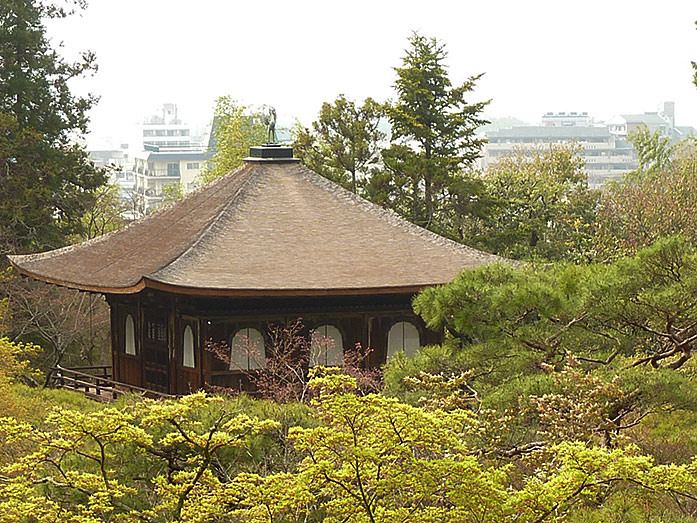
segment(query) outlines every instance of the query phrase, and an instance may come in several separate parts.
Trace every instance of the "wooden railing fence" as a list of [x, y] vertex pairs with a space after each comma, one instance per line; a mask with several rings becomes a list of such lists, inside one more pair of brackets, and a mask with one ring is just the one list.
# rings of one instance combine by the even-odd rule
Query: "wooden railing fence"
[[111, 366], [97, 366], [70, 368], [64, 368], [60, 366], [51, 367], [51, 382], [54, 387], [78, 391], [90, 398], [98, 401], [107, 402], [113, 401], [126, 394], [137, 394], [149, 398], [173, 398], [174, 396], [111, 380]]

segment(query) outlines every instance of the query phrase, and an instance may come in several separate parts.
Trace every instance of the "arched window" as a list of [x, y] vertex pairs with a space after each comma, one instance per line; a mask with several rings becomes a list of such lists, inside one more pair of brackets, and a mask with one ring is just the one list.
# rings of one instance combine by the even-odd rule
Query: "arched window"
[[135, 332], [134, 321], [132, 315], [128, 314], [125, 320], [125, 353], [131, 355], [136, 355]]
[[187, 325], [184, 330], [183, 339], [183, 363], [182, 361], [184, 367], [195, 368], [194, 343], [194, 339], [193, 332], [191, 326]]
[[325, 366], [337, 366], [342, 364], [344, 350], [343, 337], [340, 331], [334, 325], [323, 325], [314, 329], [311, 341], [310, 366], [320, 365]]
[[397, 351], [404, 351], [407, 356], [413, 356], [420, 346], [420, 339], [418, 329], [411, 322], [402, 321], [394, 324], [390, 329], [388, 333], [387, 356], [388, 361]]
[[230, 370], [252, 370], [265, 367], [265, 349], [263, 336], [259, 331], [253, 328], [243, 328], [236, 332], [230, 344], [231, 348]]

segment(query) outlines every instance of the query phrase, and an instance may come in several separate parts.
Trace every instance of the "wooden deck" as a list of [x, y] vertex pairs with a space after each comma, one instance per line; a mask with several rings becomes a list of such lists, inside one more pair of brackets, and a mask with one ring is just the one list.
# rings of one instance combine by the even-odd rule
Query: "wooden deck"
[[102, 402], [110, 402], [128, 394], [134, 394], [149, 398], [171, 398], [175, 396], [111, 380], [111, 366], [97, 366], [70, 368], [64, 368], [60, 366], [51, 367], [51, 385], [55, 388], [62, 388], [79, 392], [91, 399]]

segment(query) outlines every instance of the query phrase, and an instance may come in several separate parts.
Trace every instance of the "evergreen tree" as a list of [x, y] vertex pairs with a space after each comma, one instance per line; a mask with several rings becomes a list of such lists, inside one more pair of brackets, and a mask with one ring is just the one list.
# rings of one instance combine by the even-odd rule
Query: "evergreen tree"
[[387, 110], [392, 129], [393, 145], [382, 154], [386, 171], [372, 179], [368, 189], [369, 195], [394, 209], [416, 223], [450, 236], [458, 236], [446, 225], [452, 220], [453, 200], [465, 201], [477, 195], [479, 189], [476, 181], [463, 177], [463, 168], [470, 166], [479, 155], [483, 140], [475, 136], [475, 130], [487, 122], [481, 118], [480, 113], [488, 102], [468, 103], [465, 98], [473, 89], [481, 75], [471, 77], [461, 85], [454, 87], [450, 81], [444, 61], [447, 56], [444, 45], [435, 40], [415, 33], [409, 39], [410, 46], [402, 60], [402, 66], [395, 68], [397, 75], [395, 86], [398, 98], [395, 104]]
[[[29, 0], [5, 0], [0, 6], [0, 250], [27, 251], [56, 247], [66, 243], [70, 235], [81, 232], [82, 224], [81, 218], [93, 197], [93, 192], [105, 183], [106, 174], [93, 168], [84, 149], [74, 143], [75, 136], [85, 132], [88, 120], [86, 113], [96, 100], [93, 96], [77, 97], [72, 95], [68, 86], [69, 80], [96, 69], [93, 53], [84, 53], [79, 61], [71, 64], [62, 59], [47, 41], [43, 20], [47, 18], [63, 18], [73, 13], [52, 4]], [[76, 7], [83, 7], [82, 2], [75, 2]]]
[[384, 133], [379, 130], [380, 119], [384, 116], [384, 107], [371, 98], [367, 98], [360, 107], [346, 98], [342, 94], [332, 103], [323, 103], [318, 120], [312, 123], [312, 130], [300, 127], [296, 132], [294, 150], [298, 157], [310, 168], [356, 193], [361, 179], [367, 178], [369, 166], [379, 160], [379, 142], [385, 138]]

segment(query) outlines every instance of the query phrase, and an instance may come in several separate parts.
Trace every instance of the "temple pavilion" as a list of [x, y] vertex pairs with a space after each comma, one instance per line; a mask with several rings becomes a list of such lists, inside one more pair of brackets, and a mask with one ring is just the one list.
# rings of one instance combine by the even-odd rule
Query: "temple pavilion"
[[[161, 392], [183, 394], [208, 384], [247, 389], [250, 372], [264, 365], [269, 345], [268, 326], [301, 319], [308, 333], [318, 333], [332, 342], [312, 346], [311, 364], [337, 364], [345, 349], [359, 344], [373, 349], [367, 364], [379, 366], [398, 351], [414, 352], [420, 345], [440, 342], [442, 334], [429, 331], [411, 309], [412, 297], [423, 288], [451, 281], [460, 271], [501, 259], [447, 240], [357, 196], [304, 167], [293, 155], [290, 146], [253, 147], [244, 165], [208, 185], [122, 229], [80, 244], [38, 254], [9, 257], [19, 273], [52, 284], [105, 295], [110, 308], [113, 376], [117, 381]], [[230, 363], [224, 363], [202, 348], [210, 340], [225, 340], [231, 348]], [[259, 358], [249, 354], [250, 342], [258, 348]]]

